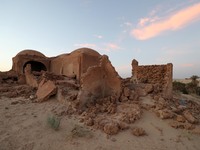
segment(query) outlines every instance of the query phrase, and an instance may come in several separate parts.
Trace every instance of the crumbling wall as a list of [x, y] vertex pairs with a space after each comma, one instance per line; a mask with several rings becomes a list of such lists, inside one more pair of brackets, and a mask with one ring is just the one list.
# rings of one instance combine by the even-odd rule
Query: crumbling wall
[[94, 101], [100, 98], [104, 98], [110, 96], [114, 96], [117, 98], [119, 98], [121, 89], [121, 80], [118, 74], [115, 70], [108, 58], [108, 56], [104, 55], [100, 58], [100, 61], [98, 65], [90, 67], [87, 71], [81, 78], [81, 91], [78, 96], [78, 97], [81, 101], [82, 104], [92, 101]]
[[170, 63], [163, 65], [143, 65], [139, 66], [137, 61], [134, 59], [132, 62], [132, 77], [138, 79], [136, 80], [140, 83], [144, 83], [153, 84], [154, 86], [154, 90], [158, 90], [156, 91], [162, 93], [164, 97], [169, 98], [173, 97], [172, 96], [172, 77], [173, 65]]

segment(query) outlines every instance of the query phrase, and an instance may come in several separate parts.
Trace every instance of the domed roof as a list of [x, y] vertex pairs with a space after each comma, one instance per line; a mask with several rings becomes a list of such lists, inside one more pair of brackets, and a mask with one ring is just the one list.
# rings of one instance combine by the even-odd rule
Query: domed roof
[[29, 55], [33, 56], [46, 57], [45, 55], [40, 52], [39, 52], [35, 50], [30, 50], [26, 49], [28, 50], [24, 50], [18, 53], [17, 56], [20, 55]]
[[80, 48], [78, 49], [77, 49], [71, 52], [71, 54], [73, 54], [74, 55], [83, 53], [95, 56], [100, 56], [100, 54], [96, 51], [92, 49], [88, 48]]

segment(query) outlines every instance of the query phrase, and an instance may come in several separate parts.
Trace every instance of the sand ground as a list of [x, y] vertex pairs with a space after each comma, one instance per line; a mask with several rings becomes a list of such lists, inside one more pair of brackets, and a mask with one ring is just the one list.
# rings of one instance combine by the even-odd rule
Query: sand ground
[[[121, 150], [168, 150], [168, 149], [175, 150], [200, 150], [200, 135], [191, 133], [189, 131], [180, 129], [175, 129], [168, 125], [169, 120], [162, 120], [153, 113], [148, 111], [144, 111], [142, 118], [134, 123], [133, 126], [143, 127], [148, 135], [139, 137], [137, 137], [131, 134], [130, 129], [119, 133], [117, 135], [109, 136], [99, 130], [95, 130], [85, 126], [74, 116], [62, 114], [64, 106], [53, 99], [43, 103], [33, 103], [31, 100], [22, 98], [12, 98], [0, 97], [0, 150], [112, 150], [116, 149]], [[47, 118], [54, 113], [61, 114], [61, 120], [59, 129], [56, 131], [49, 126], [47, 122]], [[80, 135], [73, 134], [72, 130], [79, 127], [84, 134]]]

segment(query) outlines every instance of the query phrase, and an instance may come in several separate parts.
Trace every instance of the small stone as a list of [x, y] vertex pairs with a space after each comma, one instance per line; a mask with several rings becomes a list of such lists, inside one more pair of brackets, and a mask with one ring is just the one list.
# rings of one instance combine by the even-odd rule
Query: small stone
[[116, 139], [114, 138], [111, 139], [112, 142], [116, 142]]
[[36, 96], [34, 95], [30, 95], [29, 99], [30, 97], [30, 100], [32, 100], [36, 99]]
[[113, 122], [110, 122], [106, 124], [105, 125], [103, 129], [104, 132], [110, 135], [113, 135], [118, 133], [119, 132], [119, 128], [117, 123]]
[[177, 115], [176, 118], [177, 121], [180, 122], [185, 122], [185, 118], [183, 116], [179, 115]]
[[169, 119], [173, 118], [174, 114], [169, 110], [159, 110], [158, 109], [157, 114], [161, 119]]
[[88, 126], [93, 126], [94, 124], [94, 120], [91, 118], [89, 118], [89, 119], [85, 121], [85, 124]]
[[187, 121], [193, 124], [197, 122], [197, 121], [193, 116], [188, 110], [187, 110], [183, 112], [183, 114]]
[[118, 123], [119, 125], [120, 130], [125, 130], [129, 128], [129, 127], [126, 123], [120, 122]]
[[136, 136], [142, 136], [147, 135], [144, 129], [143, 128], [135, 127], [133, 129], [132, 127], [131, 133]]
[[12, 105], [18, 104], [20, 102], [18, 101], [12, 101], [11, 104]]

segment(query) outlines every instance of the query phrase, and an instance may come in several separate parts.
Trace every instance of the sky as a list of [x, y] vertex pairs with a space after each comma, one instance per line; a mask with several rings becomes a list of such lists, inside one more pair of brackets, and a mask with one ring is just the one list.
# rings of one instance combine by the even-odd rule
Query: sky
[[108, 55], [110, 60], [121, 77], [131, 77], [131, 61], [136, 58], [140, 65], [148, 65], [173, 63], [173, 78], [186, 78], [195, 75], [200, 76], [200, 0], [169, 0], [165, 1], [161, 0], [74, 0], [0, 0], [0, 71], [7, 71], [11, 69], [12, 65], [12, 59], [16, 54], [25, 49], [31, 49], [39, 51], [48, 57], [55, 56], [65, 53], [69, 53], [74, 50], [83, 47], [91, 48], [102, 54]]

